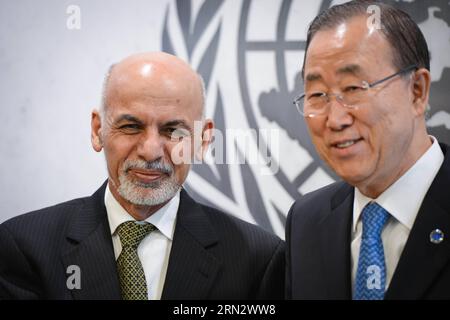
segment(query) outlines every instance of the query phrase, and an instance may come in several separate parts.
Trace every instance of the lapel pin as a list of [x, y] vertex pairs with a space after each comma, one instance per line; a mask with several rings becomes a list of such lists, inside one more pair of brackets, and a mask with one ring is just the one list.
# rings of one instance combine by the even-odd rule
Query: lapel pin
[[444, 239], [444, 234], [440, 229], [436, 229], [432, 231], [431, 230], [430, 237], [430, 241], [435, 244], [437, 244], [441, 243]]

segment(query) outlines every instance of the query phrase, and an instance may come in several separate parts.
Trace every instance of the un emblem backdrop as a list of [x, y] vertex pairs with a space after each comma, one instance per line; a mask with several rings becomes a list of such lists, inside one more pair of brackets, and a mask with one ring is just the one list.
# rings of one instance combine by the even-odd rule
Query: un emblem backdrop
[[[249, 150], [258, 149], [265, 161], [238, 163], [218, 164], [213, 161], [195, 166], [188, 182], [188, 188], [199, 200], [211, 204], [281, 235], [284, 229], [286, 214], [294, 199], [303, 194], [335, 181], [336, 177], [318, 157], [308, 136], [304, 121], [295, 110], [292, 101], [301, 91], [302, 82], [299, 73], [303, 57], [308, 23], [322, 10], [332, 5], [333, 1], [257, 0], [227, 1], [213, 0], [204, 1], [172, 1], [167, 7], [161, 40], [162, 50], [181, 56], [192, 64], [205, 79], [207, 91], [207, 114], [214, 119], [221, 131], [232, 128], [248, 129], [240, 135], [224, 135], [229, 141], [225, 141], [225, 154], [238, 152], [244, 154]], [[448, 105], [450, 81], [450, 4], [446, 1], [385, 1], [409, 12], [419, 24], [429, 43], [431, 54], [432, 75], [431, 112], [428, 124], [431, 133], [444, 142], [450, 143], [450, 109]], [[267, 136], [256, 134], [250, 137], [244, 133], [253, 131], [278, 132], [278, 136], [267, 142]], [[263, 165], [277, 169], [268, 175], [260, 174]]]
[[[12, 1], [0, 0], [0, 116], [2, 120], [0, 150], [0, 222], [12, 216], [74, 198], [89, 195], [102, 184], [107, 175], [103, 155], [94, 153], [90, 146], [90, 111], [99, 104], [103, 77], [109, 65], [134, 52], [161, 50], [177, 55], [189, 62], [204, 77], [207, 93], [206, 114], [214, 119], [221, 134], [217, 136], [205, 163], [194, 165], [185, 186], [195, 198], [283, 236], [287, 211], [297, 197], [338, 179], [319, 159], [310, 141], [303, 119], [295, 110], [292, 99], [303, 90], [299, 73], [302, 63], [308, 24], [321, 11], [333, 5], [334, 1], [278, 0], [116, 0], [68, 0]], [[397, 6], [411, 14], [424, 32], [431, 52], [432, 86], [428, 124], [431, 134], [450, 145], [450, 3], [446, 0], [384, 1]]]

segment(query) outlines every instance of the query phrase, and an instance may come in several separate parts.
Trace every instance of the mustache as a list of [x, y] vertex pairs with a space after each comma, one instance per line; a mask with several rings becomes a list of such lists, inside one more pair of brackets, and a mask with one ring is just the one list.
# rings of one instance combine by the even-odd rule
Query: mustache
[[171, 175], [173, 172], [173, 167], [169, 164], [165, 163], [161, 160], [156, 160], [148, 162], [149, 161], [139, 160], [126, 160], [123, 164], [123, 170], [126, 174], [131, 169], [143, 169], [152, 170], [160, 172], [164, 174]]

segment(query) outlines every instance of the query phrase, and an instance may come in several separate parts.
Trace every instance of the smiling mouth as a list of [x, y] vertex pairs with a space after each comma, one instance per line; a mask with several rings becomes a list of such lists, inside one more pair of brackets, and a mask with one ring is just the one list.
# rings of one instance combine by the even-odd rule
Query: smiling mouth
[[357, 139], [351, 140], [346, 140], [341, 142], [332, 144], [332, 148], [333, 147], [340, 149], [344, 149], [349, 147], [357, 143], [363, 139], [361, 138]]
[[148, 181], [158, 180], [159, 179], [166, 175], [168, 175], [164, 172], [151, 170], [152, 171], [131, 169], [129, 172], [139, 179], [145, 180]]

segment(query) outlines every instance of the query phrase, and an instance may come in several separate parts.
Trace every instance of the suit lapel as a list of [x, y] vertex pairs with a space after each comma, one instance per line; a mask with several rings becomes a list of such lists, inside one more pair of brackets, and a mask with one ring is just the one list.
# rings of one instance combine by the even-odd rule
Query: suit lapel
[[328, 299], [351, 299], [350, 246], [353, 204], [353, 188], [347, 184], [343, 184], [331, 201], [331, 209], [320, 222], [320, 241], [322, 256], [322, 266], [324, 266], [324, 281], [323, 285], [326, 289]]
[[420, 299], [426, 297], [426, 292], [433, 284], [437, 279], [440, 272], [450, 260], [450, 239], [445, 239], [439, 244], [433, 244], [430, 240], [430, 234], [432, 230], [439, 229], [444, 233], [445, 237], [450, 236], [450, 201], [448, 200], [450, 187], [450, 155], [447, 147], [442, 146], [445, 156], [444, 162], [430, 188], [422, 204], [394, 274], [390, 285], [386, 293], [385, 299]]
[[106, 186], [106, 182], [92, 197], [87, 200], [84, 207], [80, 208], [78, 213], [74, 215], [74, 219], [70, 223], [67, 237], [68, 243], [68, 248], [62, 256], [65, 271], [69, 265], [79, 266], [81, 273], [81, 289], [71, 289], [73, 299], [121, 299], [120, 291], [112, 242], [106, 210], [103, 199]]
[[193, 201], [184, 190], [182, 190], [174, 235], [164, 287], [162, 295], [162, 299], [207, 299], [210, 290], [213, 284], [221, 265], [220, 261], [208, 251], [208, 248], [216, 244], [218, 240], [213, 227], [210, 222], [208, 217], [203, 210], [200, 205]]

